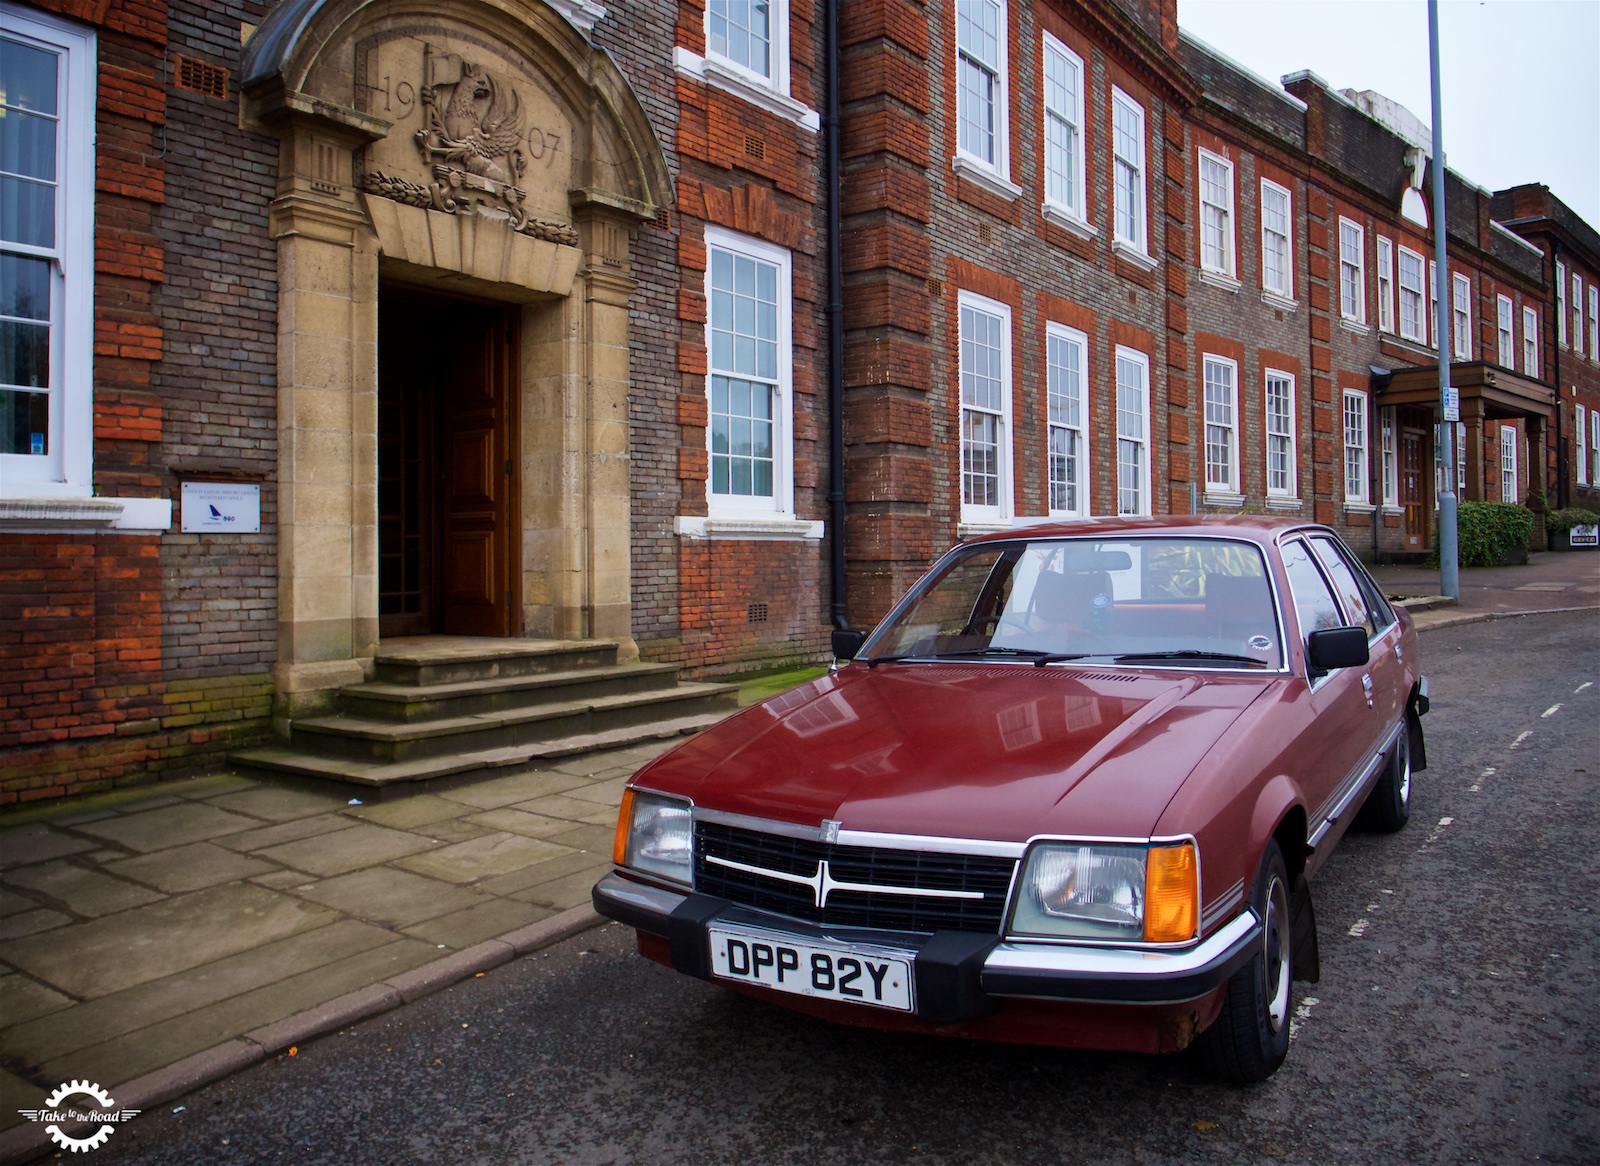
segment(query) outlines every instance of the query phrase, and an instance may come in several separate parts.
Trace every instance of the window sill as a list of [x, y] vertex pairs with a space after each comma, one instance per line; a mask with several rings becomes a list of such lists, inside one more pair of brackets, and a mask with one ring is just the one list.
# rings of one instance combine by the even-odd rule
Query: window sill
[[962, 520], [957, 527], [957, 538], [962, 541], [983, 535], [1006, 532], [1015, 529], [1012, 522], [1003, 520], [987, 521], [972, 521]]
[[1341, 316], [1340, 321], [1340, 327], [1344, 330], [1358, 336], [1368, 336], [1371, 332], [1370, 326], [1352, 318]]
[[777, 516], [765, 518], [740, 518], [697, 516], [680, 516], [674, 519], [674, 533], [680, 536], [698, 540], [816, 541], [823, 537], [825, 524], [821, 521], [802, 520]]
[[1198, 272], [1198, 279], [1203, 283], [1233, 293], [1238, 293], [1242, 287], [1242, 282], [1223, 272], [1202, 268]]
[[1238, 509], [1243, 507], [1245, 500], [1243, 494], [1207, 490], [1202, 496], [1202, 503], [1206, 505]]
[[1157, 265], [1157, 260], [1124, 240], [1114, 239], [1111, 246], [1112, 253], [1135, 266], [1147, 271], [1153, 271]]
[[1298, 301], [1291, 297], [1287, 297], [1279, 293], [1267, 289], [1263, 289], [1261, 297], [1263, 303], [1274, 308], [1287, 311], [1296, 311], [1298, 307]]
[[729, 93], [812, 132], [817, 132], [821, 126], [818, 112], [772, 87], [760, 84], [715, 60], [700, 56], [682, 47], [674, 49], [674, 63], [678, 72]]
[[1375, 513], [1377, 508], [1370, 503], [1366, 503], [1346, 500], [1344, 504], [1344, 509], [1347, 514], [1365, 514], [1369, 515]]
[[1298, 512], [1302, 509], [1302, 500], [1297, 497], [1280, 496], [1266, 498], [1267, 509]]
[[1084, 239], [1092, 239], [1098, 237], [1099, 231], [1085, 219], [1056, 204], [1043, 203], [1040, 209], [1040, 215], [1046, 221]]
[[1008, 180], [997, 171], [974, 159], [959, 154], [951, 160], [952, 171], [988, 192], [1009, 202], [1014, 201], [1022, 195], [1022, 188]]
[[11, 533], [84, 533], [105, 532], [128, 533], [158, 533], [170, 530], [172, 523], [172, 504], [169, 499], [149, 498], [115, 498], [95, 497], [73, 498], [33, 497], [0, 499], [0, 531]]

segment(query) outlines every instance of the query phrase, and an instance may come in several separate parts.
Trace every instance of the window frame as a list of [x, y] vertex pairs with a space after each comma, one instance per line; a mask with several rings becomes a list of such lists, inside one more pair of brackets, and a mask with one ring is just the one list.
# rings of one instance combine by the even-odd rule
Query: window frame
[[[1080, 518], [1090, 516], [1090, 487], [1093, 475], [1089, 471], [1089, 407], [1087, 390], [1090, 380], [1088, 336], [1084, 332], [1052, 321], [1046, 323], [1046, 492], [1048, 513], [1053, 517]], [[1056, 398], [1068, 396], [1057, 391], [1057, 370], [1066, 368], [1054, 360], [1055, 345], [1062, 345], [1076, 350], [1078, 357], [1076, 396], [1078, 422], [1058, 422], [1053, 416]], [[1075, 435], [1077, 447], [1076, 481], [1066, 483], [1076, 489], [1076, 506], [1058, 508], [1055, 471], [1056, 457], [1053, 438], [1056, 431]]]
[[[706, 440], [707, 459], [706, 495], [709, 518], [761, 518], [790, 519], [794, 518], [793, 255], [788, 249], [708, 223], [704, 229], [706, 250], [705, 292], [707, 299], [705, 333], [707, 360], [705, 387], [707, 409]], [[716, 323], [713, 251], [723, 251], [734, 256], [777, 267], [776, 286], [776, 377], [772, 382], [772, 444], [773, 478], [771, 495], [739, 495], [714, 491], [715, 472], [713, 380], [718, 374], [744, 380], [767, 380], [716, 366], [713, 333]]]
[[1587, 455], [1588, 449], [1587, 419], [1585, 406], [1580, 403], [1575, 405], [1574, 418], [1574, 430], [1576, 454], [1575, 463], [1575, 482], [1579, 485], [1590, 485], [1589, 467]]
[[1524, 305], [1522, 313], [1523, 334], [1522, 357], [1524, 375], [1540, 377], [1539, 328], [1537, 308]]
[[1452, 271], [1452, 330], [1453, 352], [1455, 359], [1472, 360], [1471, 330], [1472, 326], [1471, 304], [1472, 287], [1470, 274]]
[[[1109, 135], [1112, 155], [1112, 235], [1114, 247], [1119, 244], [1143, 257], [1149, 257], [1146, 157], [1147, 147], [1146, 113], [1143, 106], [1118, 86], [1112, 85], [1112, 127]], [[1132, 170], [1133, 183], [1131, 211], [1134, 231], [1131, 236], [1123, 231], [1123, 218], [1119, 201], [1119, 180], [1124, 166]], [[1116, 123], [1119, 109], [1134, 119], [1135, 158], [1131, 161], [1123, 157], [1118, 144], [1119, 135]]]
[[[971, 525], [993, 525], [1009, 523], [1014, 514], [1012, 476], [1013, 445], [1012, 310], [1010, 305], [961, 288], [958, 292], [957, 324], [958, 328], [957, 392], [959, 449], [958, 473], [961, 523]], [[1000, 409], [968, 404], [965, 390], [967, 335], [965, 320], [969, 311], [997, 318], [1000, 322]], [[968, 502], [967, 437], [967, 417], [970, 412], [996, 418], [995, 465], [995, 488], [997, 501], [994, 505]]]
[[[1397, 324], [1401, 338], [1419, 344], [1426, 343], [1429, 316], [1426, 294], [1426, 261], [1425, 256], [1401, 244], [1398, 249], [1399, 255], [1397, 264], [1398, 314]], [[1408, 294], [1416, 296], [1416, 321], [1413, 331], [1407, 331], [1406, 310]], [[1415, 261], [1417, 285], [1414, 290], [1409, 287], [1406, 279], [1408, 258]]]
[[1388, 406], [1379, 409], [1380, 455], [1380, 491], [1382, 506], [1398, 509], [1398, 481], [1397, 418], [1395, 406]]
[[1511, 297], [1501, 294], [1497, 294], [1497, 352], [1500, 366], [1515, 371], [1516, 363], [1514, 320], [1514, 304]]
[[771, 64], [771, 73], [763, 74], [732, 57], [716, 51], [713, 47], [712, 20], [716, 0], [707, 0], [704, 6], [705, 57], [722, 67], [732, 71], [751, 84], [772, 90], [787, 96], [790, 92], [789, 37], [789, 0], [765, 0], [769, 7], [770, 37], [768, 48]]
[[1572, 316], [1572, 346], [1575, 352], [1580, 355], [1584, 354], [1583, 301], [1583, 282], [1581, 274], [1575, 269], [1571, 272]]
[[[1150, 423], [1152, 407], [1151, 402], [1150, 356], [1142, 351], [1118, 344], [1114, 352], [1114, 408], [1116, 417], [1117, 515], [1148, 516], [1152, 513], [1151, 486], [1152, 480]], [[1137, 434], [1124, 429], [1124, 410], [1122, 373], [1124, 361], [1140, 370], [1142, 400], [1139, 414], [1140, 429]], [[1138, 497], [1137, 509], [1127, 510], [1123, 506], [1126, 489], [1123, 483], [1124, 443], [1136, 447], [1140, 456], [1137, 467], [1139, 478], [1134, 484]]]
[[[1237, 260], [1236, 223], [1233, 162], [1204, 147], [1197, 149], [1196, 184], [1199, 209], [1200, 243], [1200, 266], [1202, 270], [1230, 278], [1236, 277]], [[1206, 175], [1208, 165], [1221, 171], [1223, 203], [1219, 204], [1208, 199]], [[1208, 232], [1219, 236], [1215, 246], [1220, 255], [1215, 261], [1208, 259]], [[1214, 224], [1208, 224], [1207, 211], [1212, 211], [1218, 221]]]
[[[1347, 506], [1368, 506], [1370, 497], [1370, 422], [1367, 409], [1367, 395], [1363, 390], [1345, 389], [1342, 394], [1341, 429], [1344, 454], [1344, 501]], [[1352, 469], [1351, 456], [1353, 452], [1359, 454], [1355, 485], [1359, 488], [1352, 492]], [[1359, 417], [1359, 444], [1352, 441], [1352, 417]]]
[[1520, 483], [1519, 476], [1519, 432], [1515, 426], [1501, 425], [1499, 430], [1500, 444], [1501, 481], [1502, 502], [1515, 503], [1519, 500]]
[[[1295, 294], [1293, 196], [1289, 189], [1267, 177], [1260, 180], [1261, 202], [1261, 270], [1263, 291], [1292, 301]], [[1282, 286], [1275, 286], [1269, 282], [1267, 261], [1269, 232], [1277, 236], [1278, 232], [1270, 232], [1267, 223], [1267, 196], [1269, 192], [1283, 197], [1284, 231], [1280, 236], [1283, 240], [1284, 266]]]
[[[1005, 185], [1008, 197], [1015, 197], [1015, 191], [1010, 191], [1009, 148], [1009, 105], [1010, 85], [1008, 61], [1009, 43], [1009, 17], [1008, 0], [954, 0], [951, 33], [955, 56], [956, 75], [955, 79], [956, 105], [955, 131], [956, 149], [951, 165], [958, 171], [973, 169]], [[963, 60], [971, 60], [976, 68], [988, 75], [993, 83], [993, 159], [987, 159], [967, 148], [963, 141], [968, 99], [963, 82]], [[960, 31], [964, 4], [991, 8], [997, 15], [996, 59], [991, 75], [988, 64], [961, 46]]]
[[1569, 346], [1569, 338], [1567, 333], [1566, 314], [1567, 299], [1566, 292], [1567, 268], [1564, 263], [1557, 261], [1555, 282], [1557, 325], [1557, 344], [1563, 347]]
[[1394, 243], [1387, 237], [1378, 234], [1375, 238], [1376, 252], [1376, 277], [1378, 304], [1378, 325], [1381, 332], [1392, 334], [1396, 332], [1394, 265]]
[[1438, 308], [1437, 261], [1430, 259], [1428, 263], [1428, 302], [1433, 309], [1431, 318], [1429, 322], [1429, 346], [1435, 349], [1439, 349], [1439, 334], [1440, 324]]
[[[1087, 69], [1082, 57], [1048, 31], [1041, 31], [1041, 96], [1044, 157], [1044, 201], [1040, 211], [1047, 215], [1052, 211], [1081, 225], [1088, 225], [1086, 189], [1087, 175], [1084, 125], [1085, 119], [1085, 91], [1087, 87]], [[1073, 197], [1065, 200], [1056, 197], [1051, 190], [1052, 173], [1058, 172], [1050, 162], [1058, 148], [1052, 145], [1050, 130], [1053, 118], [1065, 124], [1072, 137], [1066, 163], [1071, 181]], [[1072, 93], [1074, 108], [1064, 112], [1056, 110], [1050, 100], [1049, 63], [1052, 55], [1061, 58], [1064, 65], [1075, 72], [1077, 81]]]
[[[1297, 431], [1296, 418], [1296, 376], [1284, 370], [1268, 368], [1263, 371], [1263, 419], [1265, 448], [1266, 496], [1271, 499], [1298, 499]], [[1286, 486], [1274, 488], [1273, 443], [1275, 439], [1285, 442]], [[1273, 406], [1273, 383], [1276, 378], [1284, 385], [1285, 408], [1282, 415], [1287, 422], [1286, 431], [1276, 432], [1274, 426], [1277, 419]]]
[[56, 55], [60, 61], [57, 82], [55, 212], [55, 240], [50, 247], [8, 242], [0, 245], [7, 254], [48, 262], [50, 286], [48, 420], [47, 454], [0, 454], [0, 498], [45, 497], [88, 497], [93, 493], [94, 371], [95, 140], [99, 43], [95, 31], [38, 11], [0, 3], [6, 37]]
[[[1338, 256], [1341, 319], [1365, 326], [1367, 316], [1366, 307], [1365, 263], [1365, 226], [1341, 215], [1338, 226], [1339, 247]], [[1353, 264], [1346, 257], [1346, 231], [1354, 231], [1356, 260]], [[1353, 271], [1354, 291], [1347, 287], [1346, 271]]]
[[[1205, 352], [1202, 359], [1202, 443], [1204, 467], [1204, 488], [1207, 496], [1226, 495], [1240, 496], [1238, 363], [1235, 359]], [[1213, 418], [1213, 406], [1226, 409], [1226, 417], [1217, 421]], [[1221, 390], [1226, 399], [1213, 400], [1213, 388]], [[1220, 451], [1226, 462], [1214, 461], [1213, 448]], [[1213, 430], [1217, 431], [1220, 440], [1213, 442]], [[1227, 377], [1213, 376], [1225, 372]], [[1222, 471], [1214, 476], [1214, 468]]]
[[1589, 353], [1591, 361], [1600, 362], [1600, 285], [1592, 281], [1588, 287], [1588, 307]]

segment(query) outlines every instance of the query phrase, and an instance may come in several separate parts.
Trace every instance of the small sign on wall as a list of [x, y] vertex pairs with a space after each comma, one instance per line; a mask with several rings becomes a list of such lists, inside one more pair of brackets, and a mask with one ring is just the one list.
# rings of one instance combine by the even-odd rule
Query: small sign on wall
[[242, 533], [260, 533], [260, 502], [261, 488], [259, 484], [191, 481], [183, 481], [181, 485], [181, 531], [188, 533], [215, 532]]
[[1592, 524], [1573, 526], [1569, 533], [1569, 545], [1573, 547], [1585, 546], [1594, 547], [1600, 544], [1600, 525]]

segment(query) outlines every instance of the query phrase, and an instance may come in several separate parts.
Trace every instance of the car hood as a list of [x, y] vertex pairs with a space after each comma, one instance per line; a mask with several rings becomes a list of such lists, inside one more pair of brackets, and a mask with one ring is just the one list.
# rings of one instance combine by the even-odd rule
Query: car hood
[[858, 663], [747, 709], [685, 743], [636, 775], [639, 786], [691, 797], [699, 807], [809, 825], [831, 818], [850, 830], [1016, 841], [1047, 833], [1113, 837], [1147, 836], [1180, 785], [1246, 707], [1282, 677], [1004, 665], [886, 664], [870, 669]]

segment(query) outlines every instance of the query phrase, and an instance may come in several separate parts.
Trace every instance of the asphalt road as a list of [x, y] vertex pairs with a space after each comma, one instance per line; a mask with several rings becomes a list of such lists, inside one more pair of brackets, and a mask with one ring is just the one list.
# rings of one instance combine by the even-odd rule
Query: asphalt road
[[1411, 824], [1398, 836], [1351, 835], [1314, 886], [1322, 948], [1323, 981], [1297, 987], [1295, 1033], [1288, 1064], [1267, 1083], [1246, 1089], [1209, 1081], [1189, 1059], [1079, 1053], [882, 1035], [834, 1027], [733, 996], [637, 959], [623, 928], [601, 929], [233, 1077], [121, 1128], [94, 1160], [109, 1163], [801, 1163], [1465, 1163], [1593, 1162], [1600, 1142], [1600, 1037], [1594, 993], [1599, 957], [1600, 622], [1593, 613], [1531, 617], [1430, 632], [1421, 644], [1435, 702], [1427, 723], [1430, 770], [1417, 776]]

